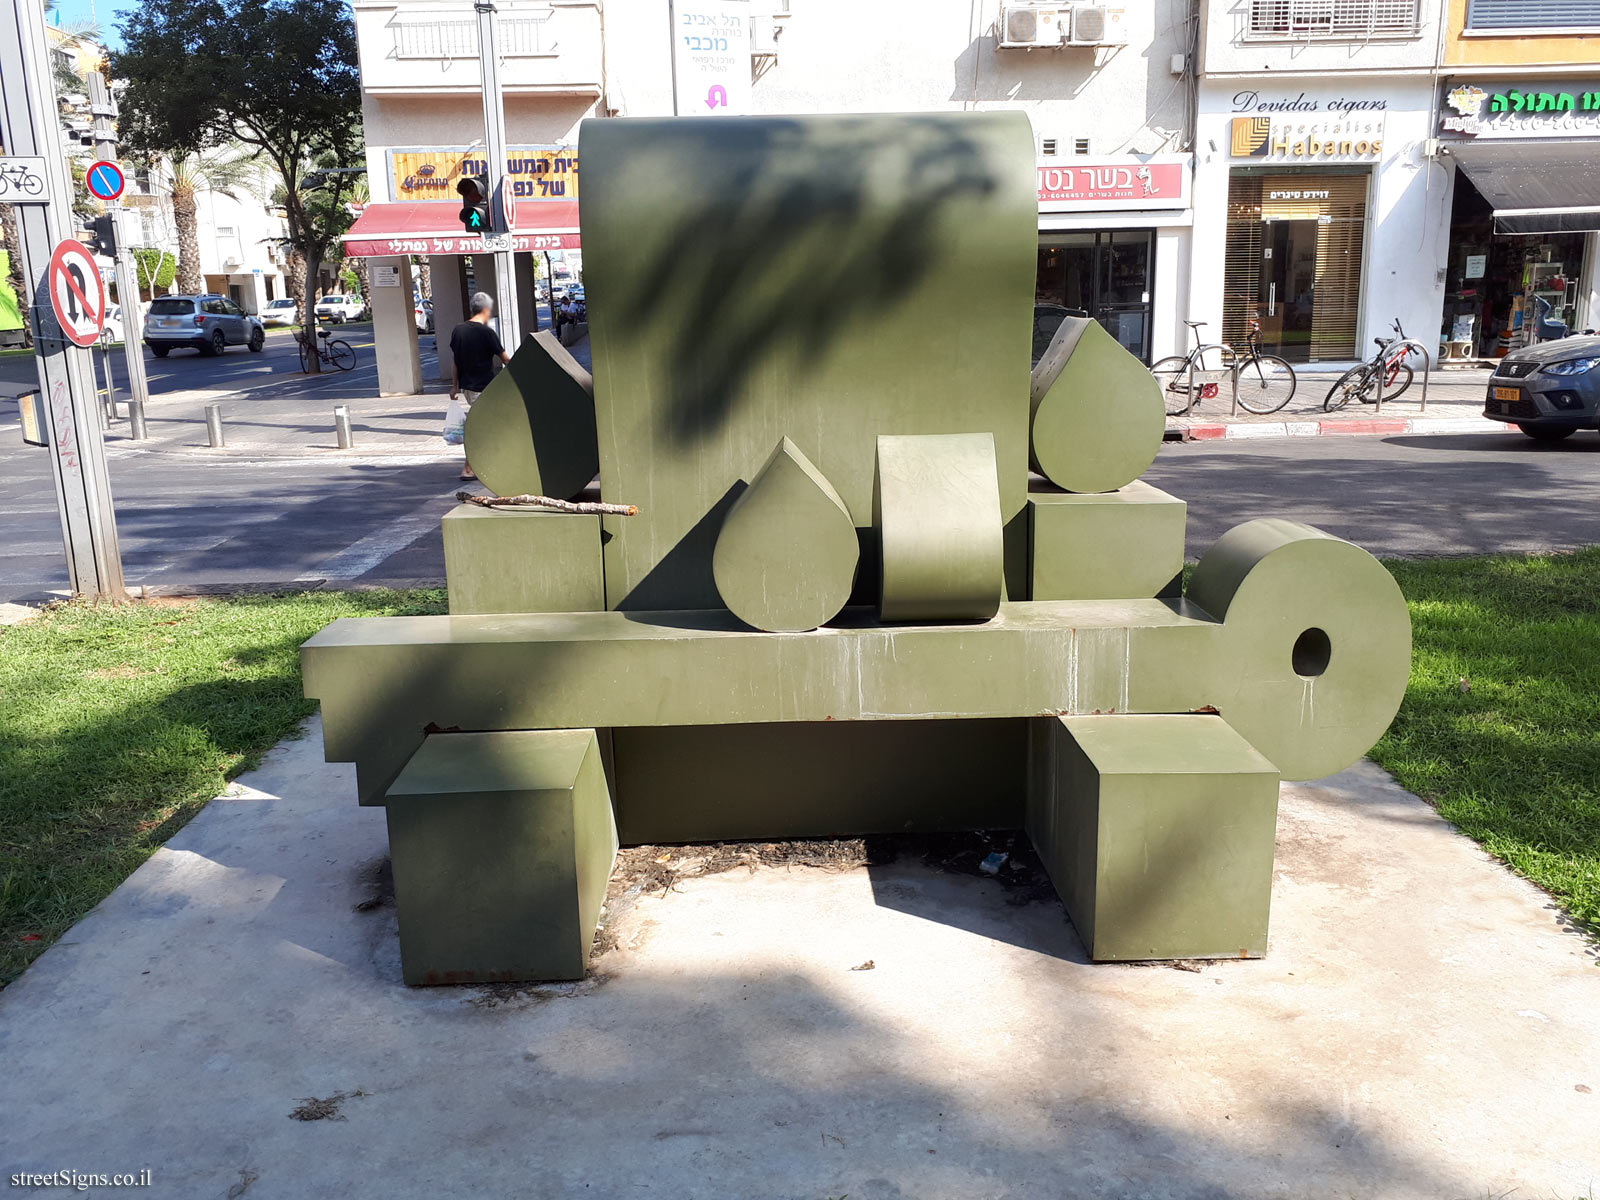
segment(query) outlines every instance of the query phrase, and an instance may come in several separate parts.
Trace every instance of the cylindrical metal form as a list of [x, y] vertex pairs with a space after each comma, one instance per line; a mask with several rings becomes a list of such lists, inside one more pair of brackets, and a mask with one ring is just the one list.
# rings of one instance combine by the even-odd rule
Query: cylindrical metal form
[[221, 448], [225, 446], [221, 415], [221, 406], [219, 402], [205, 405], [206, 421], [209, 445], [213, 448]]
[[140, 400], [133, 398], [128, 401], [130, 428], [130, 435], [133, 440], [145, 440], [147, 436], [145, 422], [144, 405]]
[[335, 427], [338, 447], [342, 449], [350, 449], [352, 445], [352, 432], [348, 405], [337, 405], [334, 410]]

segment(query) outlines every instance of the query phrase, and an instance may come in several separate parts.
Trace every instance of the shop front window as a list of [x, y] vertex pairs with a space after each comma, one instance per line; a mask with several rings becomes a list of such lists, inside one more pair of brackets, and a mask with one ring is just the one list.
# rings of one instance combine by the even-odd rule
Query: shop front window
[[1154, 244], [1154, 233], [1149, 230], [1100, 230], [1048, 234], [1039, 251], [1036, 304], [1060, 306], [1099, 321], [1127, 350], [1148, 363]]
[[1235, 172], [1230, 181], [1224, 284], [1224, 341], [1242, 345], [1252, 320], [1259, 321], [1264, 345], [1271, 352], [1297, 362], [1350, 360], [1361, 357], [1357, 346], [1368, 180], [1366, 174], [1329, 174], [1305, 172], [1270, 174]]

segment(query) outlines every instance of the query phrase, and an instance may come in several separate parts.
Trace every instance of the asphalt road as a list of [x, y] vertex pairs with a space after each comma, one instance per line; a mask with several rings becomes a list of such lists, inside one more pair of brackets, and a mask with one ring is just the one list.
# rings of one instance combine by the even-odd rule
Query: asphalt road
[[1352, 541], [1381, 556], [1410, 557], [1548, 551], [1600, 543], [1600, 436], [1586, 431], [1557, 444], [1537, 443], [1517, 433], [1438, 434], [1398, 437], [1344, 436], [1167, 444], [1144, 479], [1188, 501], [1188, 553], [1194, 558], [1231, 526], [1256, 517], [1278, 516], [1301, 520]]
[[[1305, 520], [1389, 557], [1562, 549], [1600, 542], [1600, 438], [1589, 432], [1555, 445], [1538, 444], [1516, 435], [1438, 435], [1403, 438], [1341, 437], [1166, 445], [1146, 479], [1189, 501], [1189, 551], [1194, 557], [1235, 523], [1264, 515]], [[345, 458], [218, 459], [141, 452], [123, 445], [109, 451], [125, 568], [129, 581], [171, 588], [310, 582], [381, 584], [443, 579], [443, 556], [437, 520], [453, 505], [457, 460], [434, 454]], [[18, 599], [67, 586], [45, 452], [21, 446], [13, 426], [0, 429], [0, 600]]]

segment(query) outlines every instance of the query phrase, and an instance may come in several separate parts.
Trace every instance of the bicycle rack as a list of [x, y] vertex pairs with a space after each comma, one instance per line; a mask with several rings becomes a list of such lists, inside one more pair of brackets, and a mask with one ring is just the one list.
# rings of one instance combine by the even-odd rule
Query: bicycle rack
[[[1205, 350], [1216, 349], [1224, 351], [1232, 355], [1232, 348], [1225, 344], [1203, 344], [1198, 347], [1199, 353], [1190, 359], [1188, 366], [1187, 379], [1188, 392], [1191, 399], [1188, 411], [1192, 412], [1195, 405], [1199, 402], [1195, 392], [1196, 363], [1202, 360]], [[1239, 382], [1239, 359], [1236, 355], [1232, 366], [1221, 369], [1228, 372], [1231, 382], [1231, 399], [1230, 416], [1236, 415], [1238, 408]], [[1220, 370], [1203, 369], [1198, 372], [1206, 377], [1219, 374]]]
[[[1407, 338], [1397, 343], [1393, 343], [1383, 351], [1385, 361], [1390, 352], [1398, 348], [1406, 348], [1408, 357], [1413, 348], [1422, 355], [1424, 368], [1423, 375], [1420, 411], [1426, 411], [1429, 382], [1433, 358], [1426, 346], [1418, 340]], [[1386, 370], [1380, 365], [1377, 374], [1377, 390], [1375, 402], [1375, 415], [1381, 414], [1383, 403]]]

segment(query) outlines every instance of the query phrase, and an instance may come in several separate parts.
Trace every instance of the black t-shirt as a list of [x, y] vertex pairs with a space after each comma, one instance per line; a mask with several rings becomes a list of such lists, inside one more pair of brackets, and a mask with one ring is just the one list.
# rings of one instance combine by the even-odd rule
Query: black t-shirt
[[450, 347], [454, 357], [460, 389], [479, 392], [486, 388], [493, 377], [493, 363], [504, 350], [495, 330], [485, 323], [466, 321], [456, 326], [451, 335]]

